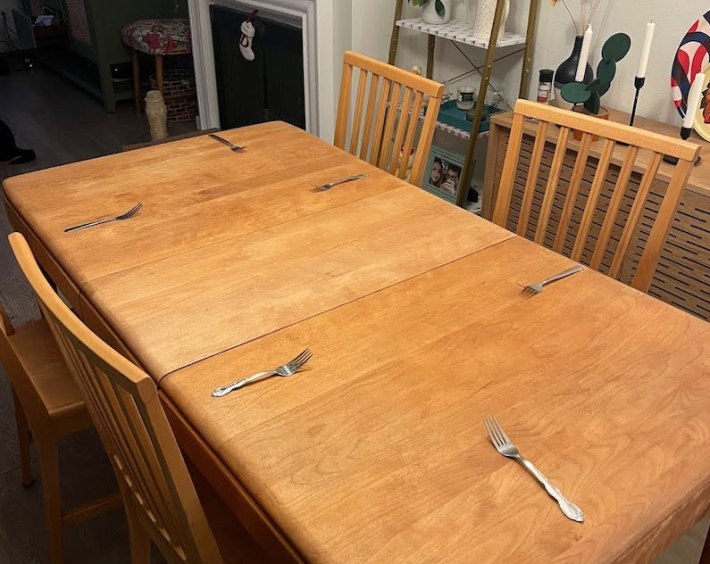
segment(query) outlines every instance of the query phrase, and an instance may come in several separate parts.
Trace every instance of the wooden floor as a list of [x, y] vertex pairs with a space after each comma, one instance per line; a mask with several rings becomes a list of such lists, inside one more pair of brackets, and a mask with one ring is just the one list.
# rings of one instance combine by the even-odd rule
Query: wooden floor
[[[18, 166], [0, 165], [0, 180], [12, 175], [120, 151], [122, 145], [137, 143], [148, 140], [147, 124], [144, 116], [136, 116], [131, 105], [120, 106], [117, 114], [106, 114], [98, 102], [51, 74], [38, 70], [31, 73], [19, 73], [0, 77], [0, 117], [12, 127], [21, 147], [35, 149], [38, 157], [36, 161]], [[21, 487], [18, 453], [10, 388], [6, 376], [0, 366], [0, 564], [47, 563], [47, 554], [39, 479], [31, 489]], [[67, 507], [106, 493], [116, 488], [112, 473], [95, 433], [85, 432], [69, 438], [61, 446], [62, 491]], [[68, 563], [129, 563], [128, 543], [124, 517], [119, 509], [97, 519], [69, 528], [65, 536], [65, 556]], [[39, 316], [36, 303], [11, 255], [7, 240], [10, 228], [4, 210], [0, 213], [0, 301], [17, 324]], [[705, 520], [676, 542], [656, 564], [688, 564], [698, 562], [709, 521]], [[191, 126], [170, 124], [172, 135], [186, 132]], [[154, 550], [154, 562], [161, 562]]]

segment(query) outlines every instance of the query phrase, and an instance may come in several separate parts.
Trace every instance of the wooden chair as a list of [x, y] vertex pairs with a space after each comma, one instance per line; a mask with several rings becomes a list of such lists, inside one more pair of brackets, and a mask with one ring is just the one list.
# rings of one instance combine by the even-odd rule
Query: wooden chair
[[[334, 142], [337, 147], [346, 150], [346, 142], [349, 137], [348, 152], [400, 178], [406, 179], [409, 161], [414, 156], [408, 182], [420, 186], [429, 154], [435, 127], [444, 91], [443, 85], [418, 75], [359, 54], [347, 51], [344, 56], [344, 60]], [[357, 93], [352, 124], [349, 129], [350, 107], [354, 69], [359, 69]], [[421, 112], [426, 107], [426, 113], [417, 142], [415, 143]], [[425, 104], [425, 97], [429, 98]]]
[[[10, 244], [22, 270], [39, 298], [42, 311], [61, 352], [84, 397], [89, 411], [112, 463], [122, 496], [127, 517], [133, 564], [147, 564], [150, 560], [151, 539], [169, 561], [212, 564], [223, 561], [215, 538], [159, 399], [155, 382], [144, 372], [103, 342], [79, 320], [52, 289], [41, 272], [24, 237], [17, 232], [9, 236]], [[224, 560], [233, 561], [263, 561], [249, 536], [231, 515], [231, 523], [219, 544], [224, 551]], [[212, 517], [224, 532], [225, 514]]]
[[62, 437], [92, 427], [92, 423], [86, 408], [80, 391], [70, 374], [50, 330], [45, 320], [33, 321], [15, 329], [4, 311], [0, 306], [0, 360], [5, 368], [12, 386], [20, 454], [22, 482], [26, 488], [33, 484], [30, 453], [31, 441], [36, 447], [40, 469], [50, 558], [53, 563], [63, 562], [62, 532], [64, 524], [71, 524], [94, 516], [102, 511], [120, 505], [120, 497], [116, 494], [100, 499], [65, 512], [61, 509], [60, 482], [57, 443]]
[[[701, 148], [697, 145], [658, 134], [533, 102], [520, 100], [516, 103], [511, 132], [492, 218], [496, 224], [515, 230], [518, 235], [525, 236], [618, 279], [632, 238], [642, 219], [649, 224], [648, 199], [664, 155], [678, 159], [657, 212], [630, 284], [641, 291], [647, 291], [655, 271], [663, 243], [667, 235], [683, 189]], [[536, 120], [533, 126], [535, 138], [526, 179], [515, 179], [527, 119]], [[568, 181], [560, 181], [570, 136], [574, 131], [581, 132], [581, 139], [576, 151], [576, 159]], [[629, 181], [635, 169], [643, 168], [636, 162], [640, 151], [650, 152], [648, 163], [635, 193]], [[554, 155], [549, 162], [542, 163], [546, 148], [546, 138], [553, 133], [556, 137]], [[597, 160], [589, 157], [591, 145], [597, 135], [600, 139], [600, 154]], [[541, 166], [550, 166], [548, 181], [545, 185], [537, 185]], [[607, 187], [611, 166], [619, 168], [616, 183]], [[521, 201], [511, 205], [516, 182], [521, 186]]]

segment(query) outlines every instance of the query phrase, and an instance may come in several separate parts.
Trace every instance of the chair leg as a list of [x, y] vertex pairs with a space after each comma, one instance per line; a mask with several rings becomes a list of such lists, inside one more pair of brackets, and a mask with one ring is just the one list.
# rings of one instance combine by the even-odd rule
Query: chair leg
[[164, 94], [164, 82], [163, 59], [163, 55], [156, 55], [155, 60], [156, 74], [157, 89], [162, 93], [160, 94]]
[[128, 526], [131, 558], [131, 564], [149, 564], [151, 555], [151, 541], [149, 535], [140, 522], [135, 509], [130, 500], [124, 498], [124, 507]]
[[55, 441], [40, 441], [35, 437], [39, 461], [43, 492], [45, 517], [49, 541], [50, 561], [54, 564], [59, 564], [63, 563], [62, 517], [60, 495], [58, 452]]
[[140, 68], [139, 55], [137, 50], [134, 49], [131, 51], [132, 55], [132, 61], [133, 79], [134, 91], [135, 105], [136, 113], [141, 114], [141, 103]]
[[17, 430], [19, 446], [21, 466], [22, 484], [26, 489], [34, 484], [34, 479], [32, 475], [30, 449], [31, 435], [28, 423], [23, 409], [13, 389], [13, 398]]

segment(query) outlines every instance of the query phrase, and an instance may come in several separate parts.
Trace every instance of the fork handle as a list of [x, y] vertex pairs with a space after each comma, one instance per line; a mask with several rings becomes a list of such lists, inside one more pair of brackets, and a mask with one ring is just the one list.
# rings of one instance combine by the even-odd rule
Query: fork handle
[[346, 177], [340, 178], [323, 185], [322, 190], [327, 190], [337, 185], [357, 180], [366, 178], [370, 175], [366, 173], [359, 174]]
[[268, 371], [260, 372], [246, 378], [238, 380], [227, 386], [219, 388], [212, 392], [212, 397], [221, 397], [226, 395], [237, 389], [238, 389], [251, 382], [264, 377], [277, 375], [277, 371], [272, 370]]
[[90, 227], [110, 222], [115, 221], [115, 218], [108, 219], [98, 220], [78, 225], [67, 228], [63, 231], [70, 232], [80, 230]]
[[567, 499], [557, 487], [552, 484], [532, 462], [520, 455], [518, 459], [523, 465], [538, 481], [545, 489], [551, 497], [555, 499], [564, 515], [570, 519], [579, 522], [584, 522], [584, 515], [582, 510], [575, 504]]
[[543, 286], [550, 283], [567, 277], [583, 270], [583, 266], [577, 265], [572, 267], [545, 279], [540, 282], [540, 285]]

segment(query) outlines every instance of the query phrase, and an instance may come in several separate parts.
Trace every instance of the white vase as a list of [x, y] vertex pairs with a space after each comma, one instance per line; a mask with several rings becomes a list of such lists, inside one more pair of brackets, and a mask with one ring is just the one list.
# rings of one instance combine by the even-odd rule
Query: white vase
[[167, 129], [167, 109], [160, 90], [151, 90], [146, 93], [146, 114], [150, 128], [151, 140], [155, 141], [163, 139], [168, 136]]
[[444, 15], [440, 16], [436, 10], [436, 0], [429, 0], [429, 2], [424, 6], [422, 14], [422, 19], [425, 23], [438, 25], [447, 23], [450, 21], [452, 14], [452, 0], [439, 0], [444, 7]]
[[[495, 16], [497, 4], [497, 0], [475, 0], [476, 5], [475, 12], [475, 16], [473, 19], [473, 36], [482, 39], [489, 40]], [[499, 39], [504, 35], [506, 22], [509, 14], [510, 4], [510, 0], [505, 0], [505, 5], [498, 38]], [[469, 15], [474, 11], [470, 8]]]

